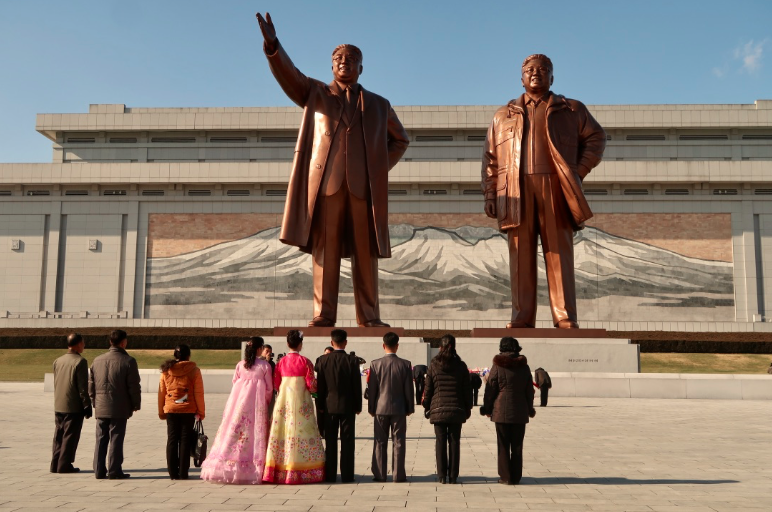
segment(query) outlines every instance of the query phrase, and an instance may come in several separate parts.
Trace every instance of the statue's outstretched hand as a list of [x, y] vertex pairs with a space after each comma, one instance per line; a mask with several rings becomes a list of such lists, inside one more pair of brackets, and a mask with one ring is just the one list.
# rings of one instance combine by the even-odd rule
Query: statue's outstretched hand
[[269, 48], [273, 48], [277, 39], [276, 31], [270, 15], [267, 11], [264, 19], [259, 12], [256, 15], [262, 34], [266, 43]]

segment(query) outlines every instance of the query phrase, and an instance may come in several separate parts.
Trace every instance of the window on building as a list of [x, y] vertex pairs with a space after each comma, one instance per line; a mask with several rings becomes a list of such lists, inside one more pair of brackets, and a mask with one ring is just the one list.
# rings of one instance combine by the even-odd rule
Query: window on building
[[153, 137], [150, 142], [157, 143], [196, 143], [196, 137]]
[[68, 190], [66, 191], [65, 192], [65, 196], [86, 196], [90, 194], [87, 190]]
[[233, 197], [244, 196], [250, 196], [250, 191], [246, 189], [232, 189], [226, 191], [226, 195], [229, 196]]
[[713, 195], [737, 195], [739, 190], [735, 189], [723, 188], [721, 189], [714, 189], [712, 192]]
[[625, 136], [627, 141], [662, 141], [666, 140], [666, 136], [662, 134], [633, 134]]
[[685, 134], [679, 136], [679, 140], [684, 141], [707, 141], [724, 140], [728, 140], [728, 135], [716, 134]]
[[438, 142], [453, 141], [453, 135], [419, 135], [415, 137], [416, 142]]
[[625, 195], [648, 195], [649, 193], [648, 189], [625, 189], [623, 193]]
[[135, 143], [139, 142], [137, 138], [129, 137], [115, 137], [109, 139], [110, 144], [111, 143], [115, 143], [124, 144]]
[[423, 195], [447, 195], [448, 191], [444, 189], [427, 189], [423, 190]]
[[203, 189], [193, 189], [187, 191], [187, 195], [190, 196], [211, 196], [211, 190]]
[[608, 195], [608, 190], [606, 189], [585, 189], [584, 192], [585, 195], [593, 195], [597, 196], [604, 195]]
[[247, 142], [247, 137], [210, 137], [210, 142], [225, 143], [243, 143]]
[[125, 190], [104, 190], [102, 193], [103, 196], [125, 196], [127, 195], [127, 191]]
[[665, 189], [664, 194], [667, 195], [689, 195], [689, 190], [685, 188], [672, 188], [670, 189]]
[[408, 191], [405, 189], [389, 189], [388, 194], [388, 195], [395, 196], [401, 196], [408, 195]]
[[267, 189], [265, 195], [268, 196], [286, 196], [287, 194], [287, 190], [285, 189]]
[[142, 192], [142, 196], [163, 196], [165, 195], [165, 191], [163, 190], [143, 190]]

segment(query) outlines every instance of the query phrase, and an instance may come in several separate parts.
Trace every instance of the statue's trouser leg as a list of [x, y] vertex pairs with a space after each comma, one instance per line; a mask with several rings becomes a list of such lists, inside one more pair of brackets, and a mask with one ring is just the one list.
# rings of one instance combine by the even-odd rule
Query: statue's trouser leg
[[345, 180], [338, 192], [330, 196], [320, 196], [317, 200], [313, 222], [313, 244], [312, 248], [314, 295], [314, 315], [336, 322], [340, 275], [340, 265], [344, 244], [352, 248], [352, 275], [357, 322], [361, 324], [368, 321], [380, 319], [378, 296], [378, 270], [371, 210], [367, 200], [357, 198], [348, 191]]
[[546, 270], [551, 311], [554, 325], [563, 320], [577, 321], [574, 262], [573, 241], [573, 228], [570, 218], [570, 213], [563, 194], [558, 175], [535, 175], [536, 204], [538, 209], [539, 229]]
[[313, 243], [312, 248], [314, 300], [314, 317], [322, 317], [335, 322], [337, 318], [337, 308], [339, 287], [340, 265], [342, 250], [341, 235], [344, 229], [344, 222], [347, 191], [341, 188], [338, 192], [330, 196], [318, 196], [315, 207], [312, 228]]
[[568, 212], [557, 175], [547, 174], [529, 174], [524, 177], [521, 192], [522, 215], [519, 227], [508, 231], [512, 296], [512, 323], [524, 327], [534, 327], [536, 320], [538, 276], [537, 271], [537, 236], [541, 233], [542, 246], [544, 250], [551, 309], [554, 324], [564, 319], [576, 320], [576, 306], [573, 255], [573, 232]]
[[348, 218], [349, 226], [348, 232], [351, 237], [352, 257], [352, 277], [357, 323], [362, 326], [365, 322], [380, 320], [378, 290], [378, 264], [374, 224], [373, 226], [372, 209], [368, 200], [358, 198], [351, 194], [347, 194], [349, 199], [349, 214]]

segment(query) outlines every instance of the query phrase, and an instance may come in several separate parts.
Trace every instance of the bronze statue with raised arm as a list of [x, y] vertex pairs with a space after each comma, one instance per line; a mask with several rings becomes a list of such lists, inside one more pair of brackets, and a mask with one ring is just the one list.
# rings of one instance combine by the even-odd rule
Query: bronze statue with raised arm
[[573, 236], [593, 214], [582, 191], [582, 182], [589, 172], [600, 163], [606, 143], [606, 133], [582, 103], [551, 92], [550, 88], [553, 82], [553, 64], [546, 55], [536, 54], [526, 58], [522, 65], [522, 83], [526, 92], [497, 110], [488, 130], [482, 161], [482, 185], [487, 216], [498, 220], [499, 229], [507, 234], [509, 251], [512, 304], [512, 317], [506, 328], [527, 328], [535, 326], [537, 303], [537, 235], [541, 240], [546, 270], [551, 311], [554, 325], [559, 328], [578, 328], [574, 267]]
[[407, 134], [387, 100], [363, 88], [357, 81], [363, 70], [361, 51], [354, 45], [339, 45], [332, 53], [333, 81], [327, 84], [306, 76], [295, 67], [277, 38], [274, 25], [268, 12], [265, 18], [258, 12], [257, 17], [264, 39], [264, 51], [274, 77], [290, 99], [304, 109], [283, 216], [280, 241], [313, 255], [314, 317], [308, 326], [329, 327], [336, 324], [341, 257], [351, 257], [353, 286], [357, 324], [364, 327], [388, 327], [380, 318], [378, 291], [378, 258], [389, 258], [391, 253], [388, 225], [388, 174], [405, 152], [409, 142]]

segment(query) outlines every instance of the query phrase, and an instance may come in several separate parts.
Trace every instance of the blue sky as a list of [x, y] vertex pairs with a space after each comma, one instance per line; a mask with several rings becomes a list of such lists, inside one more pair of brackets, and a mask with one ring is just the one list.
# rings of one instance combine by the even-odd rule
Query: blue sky
[[0, 0], [0, 162], [47, 162], [51, 159], [50, 142], [34, 130], [36, 113], [86, 112], [90, 103], [121, 103], [137, 107], [228, 106], [284, 106], [290, 104], [271, 76], [262, 53], [262, 38], [253, 13], [271, 11], [280, 39], [298, 67], [308, 75], [326, 81], [330, 80], [330, 52], [338, 43], [356, 43], [364, 52], [364, 73], [359, 82], [398, 105], [467, 104], [501, 105], [520, 93], [519, 66], [525, 56], [535, 52], [548, 54], [555, 64], [555, 91], [591, 104], [668, 103], [751, 103], [757, 99], [772, 99], [772, 1], [654, 0], [643, 2], [609, 1], [562, 1], [525, 3], [517, 0], [476, 2], [413, 0], [367, 1], [307, 1], [89, 0], [62, 2], [35, 0]]

